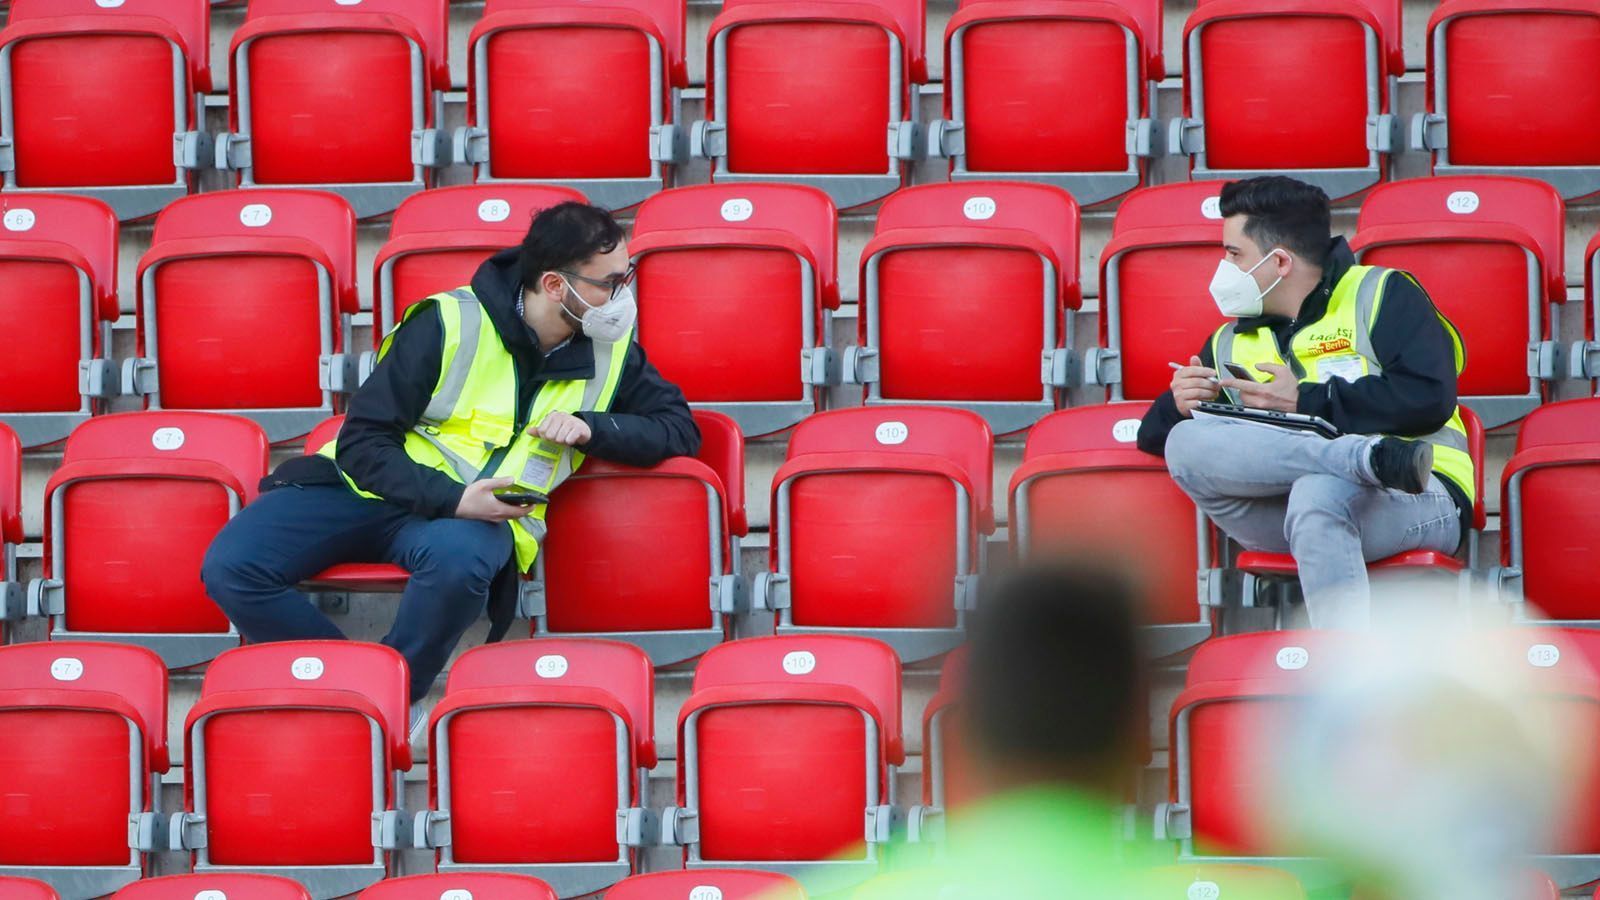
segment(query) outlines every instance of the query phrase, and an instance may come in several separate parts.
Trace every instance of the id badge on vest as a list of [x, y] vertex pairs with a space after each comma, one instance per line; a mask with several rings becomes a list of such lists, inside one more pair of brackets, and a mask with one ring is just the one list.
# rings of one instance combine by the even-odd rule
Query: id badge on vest
[[517, 482], [519, 486], [535, 489], [547, 495], [554, 489], [557, 473], [563, 453], [569, 452], [569, 448], [541, 438], [535, 442]]
[[1366, 374], [1362, 358], [1355, 354], [1341, 354], [1320, 359], [1317, 363], [1318, 382], [1325, 383], [1336, 376], [1352, 383]]

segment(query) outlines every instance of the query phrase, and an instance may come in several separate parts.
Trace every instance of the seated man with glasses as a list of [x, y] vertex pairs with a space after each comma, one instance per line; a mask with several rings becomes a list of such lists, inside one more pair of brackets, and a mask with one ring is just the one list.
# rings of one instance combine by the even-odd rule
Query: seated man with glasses
[[523, 244], [494, 255], [480, 266], [470, 284], [417, 302], [380, 345], [377, 367], [351, 399], [339, 437], [316, 455], [286, 460], [262, 484], [262, 496], [229, 522], [211, 545], [201, 573], [209, 594], [250, 642], [343, 637], [342, 633], [295, 585], [332, 565], [347, 562], [388, 562], [411, 573], [385, 643], [401, 652], [410, 664], [412, 702], [423, 698], [464, 632], [488, 607], [491, 642], [504, 635], [514, 614], [520, 574], [530, 570], [545, 533], [546, 499], [589, 455], [638, 467], [698, 451], [700, 437], [681, 390], [660, 375], [634, 340], [633, 272], [622, 230], [607, 211], [568, 201], [537, 213]]

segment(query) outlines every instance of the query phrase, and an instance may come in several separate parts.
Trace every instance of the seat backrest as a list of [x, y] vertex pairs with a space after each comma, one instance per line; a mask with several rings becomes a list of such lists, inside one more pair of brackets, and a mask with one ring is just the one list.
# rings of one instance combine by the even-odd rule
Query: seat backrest
[[1149, 890], [1152, 897], [1214, 896], [1250, 900], [1303, 900], [1306, 895], [1303, 887], [1294, 875], [1281, 869], [1243, 864], [1186, 864], [1154, 867], [1139, 874], [1136, 882]]
[[210, 29], [210, 0], [127, 0], [114, 4], [98, 0], [11, 0], [8, 22], [12, 24], [35, 19], [59, 17], [97, 17], [106, 19], [109, 26], [119, 17], [135, 16], [155, 18], [165, 21], [182, 40], [188, 63], [194, 92], [209, 92], [211, 88], [209, 71]]
[[119, 889], [112, 897], [116, 900], [169, 900], [194, 897], [248, 898], [252, 900], [310, 900], [310, 895], [300, 883], [290, 878], [265, 874], [200, 872], [142, 879]]
[[791, 460], [806, 454], [859, 452], [902, 453], [945, 457], [964, 471], [970, 480], [980, 531], [992, 525], [993, 435], [987, 423], [979, 415], [965, 410], [926, 406], [877, 406], [832, 410], [807, 417], [791, 434], [786, 457]]
[[[630, 10], [643, 15], [654, 24], [662, 36], [667, 71], [675, 83], [686, 86], [685, 51], [686, 0], [612, 0], [606, 6]], [[530, 9], [549, 9], [552, 4], [547, 0], [486, 0], [483, 13], [485, 17], [509, 10]], [[573, 4], [573, 10], [582, 10], [586, 4]]]
[[503, 246], [514, 246], [527, 234], [533, 218], [540, 211], [566, 201], [588, 202], [583, 193], [572, 187], [501, 182], [492, 184], [458, 185], [437, 188], [412, 194], [400, 203], [392, 217], [389, 234], [391, 239], [405, 235], [434, 232], [504, 232], [509, 238]]
[[610, 640], [549, 638], [532, 641], [513, 641], [482, 645], [465, 652], [451, 667], [446, 686], [446, 695], [462, 690], [529, 685], [569, 686], [601, 690], [616, 698], [629, 713], [634, 741], [643, 758], [650, 755], [641, 751], [654, 741], [653, 667], [650, 658], [635, 645]]
[[474, 897], [496, 900], [556, 900], [557, 896], [553, 889], [541, 879], [526, 875], [478, 872], [451, 872], [435, 874], [423, 874], [382, 880], [365, 889], [358, 895], [361, 900], [439, 900], [443, 898]]
[[745, 508], [745, 446], [744, 437], [736, 422], [729, 416], [709, 410], [694, 410], [692, 414], [701, 434], [701, 446], [696, 458], [707, 465], [722, 481], [724, 501], [729, 515], [729, 528], [734, 535], [743, 536], [748, 532]]
[[[1131, 16], [1139, 27], [1139, 38], [1145, 51], [1143, 78], [1160, 81], [1165, 75], [1163, 57], [1164, 30], [1163, 26], [1164, 0], [1120, 0], [1116, 5]], [[976, 8], [981, 12], [982, 5], [993, 0], [960, 0], [957, 10], [964, 11]], [[1042, 8], [1048, 10], [1048, 4]]]
[[448, 0], [359, 0], [359, 4], [350, 4], [345, 0], [330, 5], [324, 0], [248, 0], [246, 22], [266, 16], [355, 13], [378, 14], [396, 17], [408, 23], [418, 32], [423, 44], [423, 52], [436, 90], [446, 90], [450, 84], [448, 60]]
[[1091, 450], [1132, 449], [1139, 425], [1150, 404], [1146, 402], [1126, 402], [1061, 410], [1044, 417], [1029, 431], [1023, 457], [1025, 461], [1042, 455]]
[[386, 645], [351, 641], [311, 640], [248, 645], [228, 650], [212, 661], [205, 674], [201, 692], [203, 699], [228, 692], [284, 689], [341, 691], [358, 694], [368, 699], [382, 714], [384, 730], [391, 744], [404, 744], [408, 739], [409, 715], [408, 695], [409, 681], [405, 658]]
[[0, 895], [10, 900], [59, 900], [59, 895], [50, 884], [36, 879], [13, 876], [0, 876]]
[[[1381, 31], [1379, 40], [1385, 55], [1383, 64], [1390, 74], [1399, 75], [1405, 71], [1402, 34], [1403, 18], [1401, 0], [1352, 0], [1356, 5], [1371, 13], [1378, 21]], [[1293, 4], [1285, 4], [1283, 10], [1275, 9], [1273, 2], [1263, 2], [1261, 11], [1265, 16], [1280, 12], [1284, 15], [1305, 15], [1309, 12], [1304, 7]], [[1335, 0], [1326, 4], [1329, 10], [1336, 13], [1340, 11], [1341, 2]], [[1199, 0], [1198, 6], [1202, 8], [1219, 0]]]
[[1474, 489], [1474, 506], [1472, 527], [1481, 531], [1486, 527], [1486, 506], [1484, 486], [1486, 462], [1486, 434], [1481, 419], [1469, 407], [1461, 406], [1459, 410], [1468, 440], [1468, 453], [1473, 463], [1475, 484]]
[[344, 421], [344, 416], [340, 415], [331, 417], [318, 424], [307, 436], [304, 448], [304, 455], [315, 455], [322, 447], [336, 439]]
[[[899, 26], [902, 39], [906, 41], [905, 52], [913, 83], [923, 83], [927, 81], [927, 71], [925, 54], [926, 10], [923, 0], [868, 0], [863, 4], [853, 0], [822, 0], [817, 6], [825, 7], [829, 3], [838, 2], [842, 4], [875, 6], [892, 18]], [[722, 7], [726, 10], [771, 2], [771, 0], [728, 0]]]
[[115, 213], [102, 201], [89, 197], [61, 194], [28, 193], [0, 195], [0, 241], [33, 242], [51, 242], [65, 245], [78, 253], [87, 264], [97, 318], [108, 321], [117, 319], [120, 313], [117, 296], [119, 228]]
[[1600, 443], [1600, 398], [1587, 397], [1543, 405], [1530, 413], [1519, 426], [1516, 447], [1518, 452], [1535, 447], [1573, 443]]
[[755, 684], [778, 686], [786, 682], [801, 680], [846, 686], [858, 690], [876, 706], [885, 736], [892, 744], [901, 740], [901, 663], [893, 648], [872, 638], [836, 635], [786, 635], [742, 639], [718, 645], [707, 651], [696, 667], [693, 683], [694, 691], [716, 687]]
[[1220, 183], [1199, 181], [1170, 184], [1143, 188], [1129, 194], [1118, 207], [1113, 222], [1113, 236], [1120, 235], [1131, 229], [1154, 228], [1194, 229], [1197, 241], [1214, 240], [1220, 249], [1222, 221], [1220, 209]]
[[355, 276], [356, 218], [350, 206], [342, 197], [328, 192], [294, 189], [254, 189], [246, 191], [220, 191], [187, 196], [173, 201], [157, 216], [153, 236], [153, 247], [170, 240], [219, 238], [296, 238], [308, 241], [327, 256], [333, 288], [335, 312], [355, 313], [360, 309]]
[[1300, 630], [1241, 634], [1214, 638], [1200, 644], [1191, 660], [1186, 679], [1186, 686], [1217, 682], [1263, 681], [1276, 684], [1285, 692], [1297, 692], [1350, 658], [1351, 637], [1337, 632]]
[[[697, 869], [690, 871], [667, 871], [631, 876], [616, 884], [605, 893], [606, 900], [697, 900], [714, 897], [724, 900], [805, 900], [806, 894], [799, 882], [784, 874], [744, 869]], [[703, 891], [704, 886], [714, 888], [716, 892]]]
[[[20, 441], [12, 429], [0, 422], [0, 544], [19, 544], [23, 539], [21, 485], [22, 453]], [[0, 579], [6, 578], [7, 573], [0, 569]]]
[[267, 473], [269, 446], [265, 435], [258, 424], [243, 417], [216, 413], [161, 410], [121, 413], [93, 418], [78, 427], [68, 439], [64, 449], [63, 464], [100, 460], [179, 459], [215, 462], [231, 471], [240, 481], [247, 502], [257, 495], [260, 481]]
[[151, 650], [138, 646], [99, 642], [59, 640], [55, 641], [16, 644], [0, 648], [0, 684], [9, 689], [99, 692], [114, 695], [124, 700], [138, 712], [143, 722], [145, 742], [155, 758], [145, 760], [147, 769], [164, 770], [166, 766], [168, 677], [166, 664]]

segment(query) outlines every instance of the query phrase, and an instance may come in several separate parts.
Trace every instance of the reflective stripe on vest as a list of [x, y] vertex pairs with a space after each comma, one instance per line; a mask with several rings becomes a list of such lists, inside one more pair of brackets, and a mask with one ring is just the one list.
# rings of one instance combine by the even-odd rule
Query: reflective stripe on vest
[[[540, 439], [534, 429], [549, 413], [608, 410], [618, 388], [632, 337], [631, 332], [614, 344], [593, 342], [594, 376], [584, 380], [545, 381], [535, 396], [523, 432], [515, 433], [517, 395], [515, 361], [469, 287], [431, 296], [439, 313], [443, 336], [440, 373], [429, 402], [416, 427], [404, 435], [407, 455], [420, 465], [439, 470], [461, 483], [508, 476], [520, 486], [549, 494], [580, 467], [585, 457], [580, 451]], [[546, 532], [546, 504], [538, 504], [524, 517], [510, 521], [520, 569], [530, 570]], [[347, 474], [344, 481], [359, 495], [380, 500], [380, 496], [359, 488]], [[337, 462], [337, 443], [331, 442], [318, 453]], [[388, 354], [393, 332], [380, 343], [379, 359]], [[406, 311], [406, 320], [423, 306], [419, 303]], [[497, 459], [492, 473], [485, 468]]]
[[[1323, 317], [1295, 331], [1286, 361], [1270, 328], [1262, 327], [1243, 333], [1235, 331], [1233, 322], [1222, 325], [1212, 336], [1213, 358], [1219, 368], [1230, 361], [1256, 373], [1255, 365], [1268, 362], [1288, 365], [1302, 382], [1320, 383], [1337, 376], [1352, 381], [1367, 374], [1381, 374], [1383, 368], [1372, 348], [1371, 329], [1380, 309], [1383, 286], [1395, 270], [1366, 266], [1352, 266], [1335, 287]], [[1434, 445], [1434, 472], [1457, 486], [1471, 502], [1475, 499], [1475, 477], [1465, 428], [1458, 405], [1444, 428], [1420, 438]], [[1464, 351], [1459, 333], [1451, 322], [1435, 310], [1452, 341], [1458, 375], [1464, 365]]]

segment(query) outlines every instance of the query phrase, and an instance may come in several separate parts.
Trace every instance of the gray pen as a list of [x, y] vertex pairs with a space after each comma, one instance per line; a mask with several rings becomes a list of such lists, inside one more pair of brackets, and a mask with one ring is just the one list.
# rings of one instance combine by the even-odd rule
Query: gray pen
[[[1169, 366], [1174, 370], [1180, 370], [1185, 367], [1175, 362], [1169, 362]], [[1219, 378], [1214, 374], [1206, 377], [1213, 383], [1220, 383]]]

